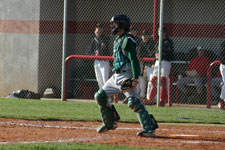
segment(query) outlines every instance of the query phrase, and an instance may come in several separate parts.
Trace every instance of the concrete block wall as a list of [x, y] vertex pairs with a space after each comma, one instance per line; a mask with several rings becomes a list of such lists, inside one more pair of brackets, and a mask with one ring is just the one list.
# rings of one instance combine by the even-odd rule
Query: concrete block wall
[[0, 5], [0, 96], [6, 96], [14, 91], [14, 90], [27, 89], [37, 92], [38, 90], [38, 68], [39, 46], [39, 22], [38, 22], [40, 15], [40, 0], [1, 0]]

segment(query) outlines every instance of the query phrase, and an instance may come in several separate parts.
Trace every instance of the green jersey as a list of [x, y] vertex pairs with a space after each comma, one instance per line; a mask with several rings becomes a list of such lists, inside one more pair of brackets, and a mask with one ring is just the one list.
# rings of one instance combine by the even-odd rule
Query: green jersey
[[133, 76], [133, 78], [138, 78], [138, 77], [140, 74], [140, 66], [139, 61], [137, 57], [136, 50], [136, 43], [132, 36], [126, 33], [123, 34], [115, 39], [113, 47], [114, 50], [113, 54], [114, 60], [113, 65], [114, 69], [112, 70], [117, 71], [119, 71], [126, 63], [130, 63], [131, 65], [132, 72]]

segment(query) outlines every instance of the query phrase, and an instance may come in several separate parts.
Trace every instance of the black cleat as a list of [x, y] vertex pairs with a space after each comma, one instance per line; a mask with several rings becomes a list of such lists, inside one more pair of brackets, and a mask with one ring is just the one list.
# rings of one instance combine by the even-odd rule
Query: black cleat
[[117, 128], [118, 126], [119, 125], [115, 122], [114, 121], [113, 127], [109, 128], [104, 125], [102, 125], [97, 128], [97, 132], [100, 133], [101, 133], [105, 132], [109, 130], [113, 130]]
[[153, 132], [155, 131], [149, 132], [145, 131], [141, 131], [137, 133], [137, 136], [144, 137], [156, 137], [155, 133]]

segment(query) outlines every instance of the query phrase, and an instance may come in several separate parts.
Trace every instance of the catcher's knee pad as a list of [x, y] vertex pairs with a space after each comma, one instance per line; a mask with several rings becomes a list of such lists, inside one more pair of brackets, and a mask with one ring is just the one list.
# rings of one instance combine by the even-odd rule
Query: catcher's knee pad
[[128, 106], [135, 112], [139, 112], [144, 111], [142, 110], [146, 108], [144, 106], [139, 99], [135, 97], [128, 97]]
[[157, 84], [157, 77], [155, 76], [153, 76], [151, 80], [151, 82], [152, 86], [156, 86]]
[[166, 83], [167, 79], [166, 77], [162, 77], [160, 78], [161, 82], [161, 86], [163, 87], [166, 87]]
[[106, 106], [107, 104], [107, 96], [104, 90], [103, 89], [99, 89], [99, 91], [95, 93], [95, 97], [94, 95], [95, 99], [100, 106]]

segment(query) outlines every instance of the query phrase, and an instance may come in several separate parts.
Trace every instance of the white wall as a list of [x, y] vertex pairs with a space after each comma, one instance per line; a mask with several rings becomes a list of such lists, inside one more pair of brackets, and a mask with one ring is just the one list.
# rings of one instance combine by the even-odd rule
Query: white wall
[[[35, 33], [28, 34], [24, 33], [8, 32], [6, 31], [20, 31], [23, 27], [24, 31], [28, 32], [33, 30], [33, 27], [24, 25], [22, 22], [23, 21], [39, 20], [39, 0], [1, 0], [0, 7], [0, 20], [4, 22], [8, 22], [3, 25], [1, 29], [0, 38], [0, 96], [5, 96], [14, 91], [14, 90], [27, 89], [37, 92], [38, 88], [37, 84], [38, 84], [38, 49], [39, 35]], [[8, 20], [12, 20], [9, 23]], [[13, 25], [9, 24], [13, 22]], [[15, 23], [14, 21], [19, 21]], [[12, 27], [9, 26], [13, 26], [13, 30]]]

